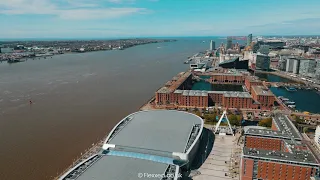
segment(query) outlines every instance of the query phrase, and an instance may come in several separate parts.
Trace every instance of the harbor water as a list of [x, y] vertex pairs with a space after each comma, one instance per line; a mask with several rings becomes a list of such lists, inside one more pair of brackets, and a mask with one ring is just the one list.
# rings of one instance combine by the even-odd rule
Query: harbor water
[[[319, 104], [320, 100], [320, 93], [316, 91], [312, 90], [297, 89], [297, 91], [289, 91], [285, 88], [281, 88], [271, 87], [270, 89], [278, 98], [278, 96], [282, 96], [289, 99], [290, 101], [294, 101], [296, 104], [296, 110], [302, 111], [306, 111], [314, 113], [320, 113], [320, 108]], [[256, 75], [260, 78], [265, 79], [270, 82], [292, 82], [292, 80], [271, 74], [261, 74], [257, 73]]]
[[[105, 51], [76, 54], [70, 54], [58, 55], [51, 58], [30, 60], [21, 63], [9, 64], [5, 62], [0, 63], [0, 180], [44, 180], [51, 179], [66, 168], [87, 149], [107, 135], [117, 122], [130, 113], [135, 111], [151, 97], [158, 88], [178, 73], [187, 69], [188, 65], [182, 64], [186, 59], [198, 52], [209, 48], [209, 38], [192, 38], [188, 39], [180, 39], [176, 42], [153, 44], [138, 46], [120, 51]], [[215, 44], [220, 44], [222, 40], [217, 39]], [[32, 104], [28, 104], [31, 99]]]

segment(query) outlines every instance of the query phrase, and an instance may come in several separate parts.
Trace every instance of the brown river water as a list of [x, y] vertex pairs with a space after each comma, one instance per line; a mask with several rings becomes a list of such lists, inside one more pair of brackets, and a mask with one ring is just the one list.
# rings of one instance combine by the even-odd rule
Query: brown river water
[[[187, 69], [188, 65], [182, 64], [188, 57], [209, 47], [209, 43], [202, 43], [203, 39], [181, 39], [176, 42], [153, 44], [138, 46], [120, 51], [104, 51], [79, 54], [66, 54], [44, 59], [29, 60], [23, 63], [9, 64], [5, 62], [0, 63], [0, 180], [42, 180], [51, 179], [62, 172], [67, 167], [88, 148], [106, 135], [121, 118], [135, 111], [151, 97], [157, 89], [176, 74]], [[32, 105], [28, 104], [30, 100], [34, 101]]]

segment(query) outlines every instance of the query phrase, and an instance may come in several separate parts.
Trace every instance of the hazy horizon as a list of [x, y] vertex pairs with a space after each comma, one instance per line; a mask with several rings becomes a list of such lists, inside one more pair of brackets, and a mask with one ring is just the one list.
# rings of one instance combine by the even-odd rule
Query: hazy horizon
[[[143, 37], [134, 37], [136, 36], [128, 37], [91, 37], [83, 38], [79, 37], [69, 38], [65, 37], [65, 38], [60, 37], [60, 38], [13, 38], [0, 38], [0, 41], [26, 41], [30, 40], [39, 41], [44, 41], [57, 40], [55, 41], [64, 40], [109, 40], [128, 39], [172, 39], [172, 40], [188, 38], [197, 38], [201, 39], [208, 38], [225, 38], [229, 36], [238, 37], [243, 37], [247, 35], [226, 35], [224, 36], [167, 36]], [[253, 35], [253, 37], [261, 36], [264, 37], [316, 37], [320, 36], [320, 35]]]

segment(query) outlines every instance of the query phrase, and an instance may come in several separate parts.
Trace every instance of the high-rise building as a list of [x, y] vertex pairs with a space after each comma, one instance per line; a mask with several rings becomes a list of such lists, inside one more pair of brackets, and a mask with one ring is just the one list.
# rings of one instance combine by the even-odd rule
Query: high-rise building
[[250, 46], [252, 42], [252, 34], [249, 34], [247, 38], [247, 46]]
[[227, 37], [227, 44], [226, 48], [227, 50], [232, 48], [232, 37]]
[[267, 70], [271, 69], [270, 68], [270, 57], [267, 55], [259, 53], [257, 53], [256, 58], [256, 69]]
[[300, 62], [299, 74], [301, 74], [307, 76], [313, 77], [315, 76], [316, 68], [317, 63], [316, 62], [314, 59], [302, 59]]
[[294, 60], [296, 59], [293, 58], [288, 58], [286, 64], [286, 72], [291, 72], [292, 74], [293, 70]]
[[317, 63], [316, 67], [315, 76], [319, 81], [320, 79], [320, 59], [318, 59], [316, 61]]
[[215, 41], [211, 40], [210, 43], [210, 49], [211, 51], [215, 49]]
[[268, 55], [270, 51], [270, 46], [266, 45], [261, 45], [257, 52], [259, 52], [263, 54]]
[[300, 59], [294, 59], [293, 68], [293, 73], [295, 74], [299, 74], [300, 64]]

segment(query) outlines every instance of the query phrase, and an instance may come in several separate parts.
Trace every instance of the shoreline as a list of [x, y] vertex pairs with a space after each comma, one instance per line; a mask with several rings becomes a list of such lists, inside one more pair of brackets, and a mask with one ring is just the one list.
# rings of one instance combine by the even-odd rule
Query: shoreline
[[[35, 54], [35, 56], [25, 56], [18, 58], [0, 59], [0, 62], [4, 62], [3, 61], [7, 62], [11, 60], [24, 60], [19, 62], [24, 62], [31, 59], [36, 60], [37, 58], [40, 59], [44, 58], [44, 59], [48, 58], [52, 58], [54, 56], [66, 54], [78, 54], [94, 52], [109, 51], [125, 50], [134, 47], [144, 45], [156, 44], [161, 43], [171, 42], [175, 42], [178, 40], [163, 40], [165, 41], [154, 42], [150, 42], [139, 44], [134, 45], [126, 47], [117, 48], [109, 49], [102, 49], [85, 51], [81, 52], [82, 51], [67, 51], [62, 53], [48, 54], [43, 54], [45, 55], [39, 54]], [[25, 53], [31, 53], [29, 52], [22, 52]], [[36, 55], [40, 55], [41, 56], [36, 56]]]

